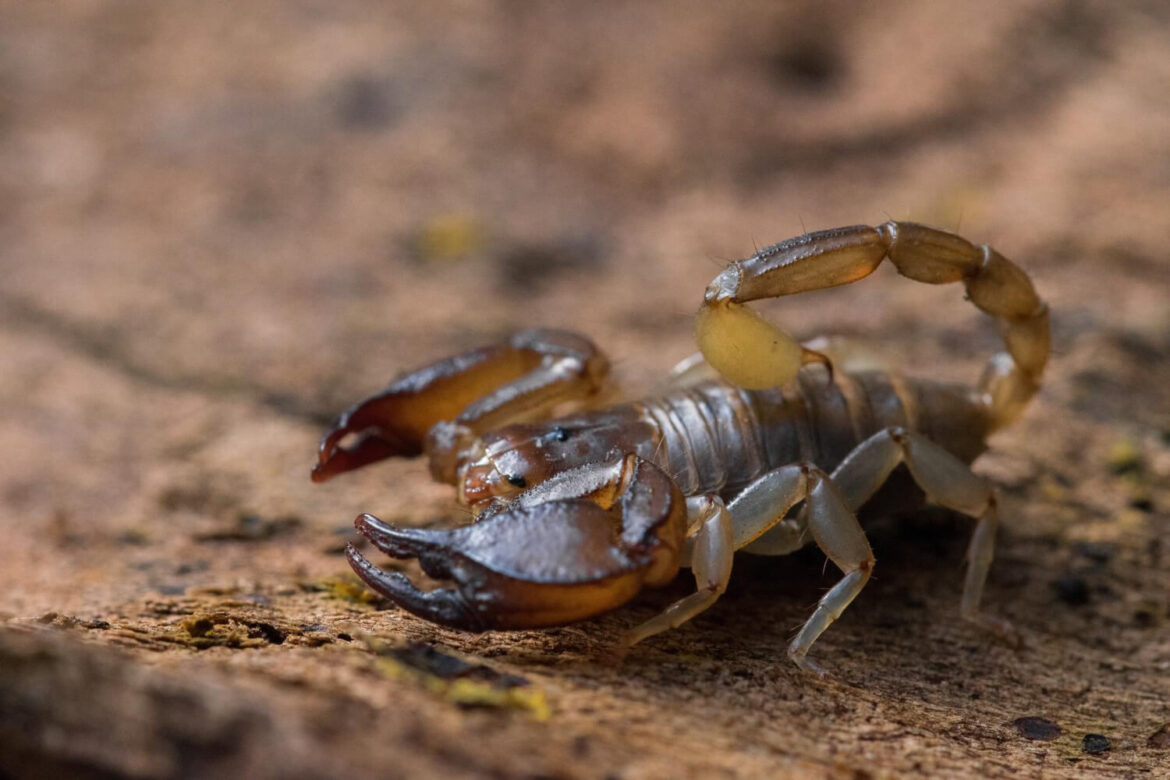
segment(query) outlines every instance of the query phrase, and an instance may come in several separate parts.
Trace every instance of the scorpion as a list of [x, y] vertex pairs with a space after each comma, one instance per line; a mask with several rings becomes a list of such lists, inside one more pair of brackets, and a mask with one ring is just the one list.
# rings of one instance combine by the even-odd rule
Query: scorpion
[[[976, 246], [953, 233], [910, 222], [890, 221], [877, 227], [855, 226], [806, 233], [730, 263], [708, 286], [694, 326], [699, 352], [676, 366], [665, 393], [639, 402], [603, 407], [610, 363], [588, 339], [571, 332], [535, 328], [407, 374], [341, 414], [322, 438], [312, 477], [315, 483], [385, 458], [426, 455], [433, 478], [457, 486], [458, 501], [474, 514], [473, 522], [451, 528], [400, 527], [369, 514], [358, 515], [355, 527], [374, 547], [396, 559], [416, 558], [424, 574], [450, 587], [417, 586], [403, 572], [381, 570], [349, 544], [347, 560], [367, 586], [411, 613], [441, 625], [472, 631], [553, 627], [589, 618], [628, 603], [643, 587], [669, 584], [683, 566], [692, 569], [697, 588], [625, 635], [623, 647], [682, 624], [713, 605], [727, 589], [735, 551], [779, 557], [813, 542], [842, 572], [787, 647], [790, 660], [814, 675], [826, 674], [807, 654], [817, 639], [856, 597], [874, 572], [875, 556], [856, 516], [900, 466], [918, 485], [910, 492], [974, 520], [958, 614], [1008, 639], [1015, 633], [1008, 622], [979, 611], [998, 524], [996, 492], [969, 464], [985, 450], [987, 435], [1015, 420], [1038, 388], [1050, 345], [1048, 310], [1023, 270], [987, 245]], [[802, 344], [747, 306], [752, 301], [842, 285], [867, 277], [887, 257], [903, 277], [931, 284], [963, 282], [967, 299], [996, 321], [1005, 350], [994, 354], [975, 387], [858, 368], [838, 342], [821, 339]]]

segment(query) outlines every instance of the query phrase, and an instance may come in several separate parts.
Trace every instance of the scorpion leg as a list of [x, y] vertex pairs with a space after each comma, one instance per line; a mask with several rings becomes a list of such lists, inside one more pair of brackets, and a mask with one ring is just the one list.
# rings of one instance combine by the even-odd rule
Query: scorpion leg
[[665, 380], [656, 388], [658, 392], [664, 393], [677, 389], [689, 387], [706, 381], [719, 379], [720, 375], [704, 358], [702, 352], [696, 352], [678, 362], [671, 370]]
[[624, 638], [623, 645], [629, 646], [661, 632], [680, 626], [713, 605], [726, 590], [730, 578], [735, 547], [730, 514], [719, 497], [705, 495], [698, 504], [698, 530], [690, 540], [689, 563], [696, 581], [698, 591], [677, 601], [660, 614], [632, 629]]
[[371, 588], [411, 612], [435, 623], [472, 631], [531, 628], [562, 625], [616, 608], [634, 596], [644, 586], [662, 585], [672, 580], [679, 568], [686, 529], [686, 500], [662, 470], [635, 455], [629, 455], [563, 472], [522, 494], [505, 507], [489, 510], [474, 524], [451, 529], [400, 528], [367, 514], [358, 517], [354, 526], [378, 548], [394, 558], [417, 558], [426, 575], [449, 581], [455, 586], [422, 591], [403, 575], [379, 570], [351, 546], [346, 549], [352, 568]]
[[[789, 646], [788, 655], [800, 667], [819, 676], [826, 673], [806, 656], [812, 644], [840, 615], [862, 589], [870, 577], [875, 561], [870, 547], [853, 509], [829, 476], [815, 466], [802, 464], [784, 467], [764, 475], [743, 490], [729, 507], [738, 543], [749, 553], [778, 555], [800, 548], [806, 531], [830, 560], [842, 570], [844, 576], [822, 599]], [[807, 501], [806, 509], [796, 518], [784, 519], [790, 508], [802, 499]]]
[[857, 446], [836, 469], [832, 476], [851, 510], [855, 511], [871, 497], [899, 463], [905, 463], [914, 479], [931, 500], [943, 506], [977, 519], [967, 553], [968, 564], [960, 606], [960, 616], [991, 630], [1012, 643], [1020, 642], [1016, 633], [1007, 621], [980, 613], [979, 607], [984, 586], [993, 556], [995, 535], [998, 526], [997, 503], [994, 491], [984, 479], [974, 474], [965, 463], [921, 434], [897, 428], [890, 428], [879, 432]]
[[[821, 677], [825, 671], [806, 657], [810, 647], [852, 601], [868, 581], [874, 565], [874, 557], [853, 509], [828, 475], [812, 464], [793, 464], [766, 473], [744, 488], [727, 508], [730, 519], [733, 548], [755, 554], [782, 555], [800, 548], [809, 534], [827, 556], [845, 575], [821, 600], [788, 649], [789, 657], [802, 668]], [[802, 500], [807, 501], [807, 509], [791, 519], [787, 513]]]
[[[503, 423], [535, 418], [561, 402], [598, 393], [608, 372], [608, 362], [587, 338], [568, 332], [549, 330], [528, 330], [513, 335], [506, 343], [480, 348], [424, 367], [393, 382], [389, 387], [343, 412], [322, 438], [312, 479], [320, 483], [338, 474], [393, 456], [413, 457], [428, 452], [435, 478], [452, 483], [458, 450], [466, 439]], [[347, 436], [355, 439], [349, 446], [342, 446]]]
[[[689, 561], [696, 580], [697, 592], [678, 601], [661, 614], [637, 627], [626, 636], [625, 644], [630, 645], [661, 632], [681, 625], [712, 605], [725, 591], [730, 575], [734, 550], [744, 549], [761, 554], [785, 554], [801, 546], [806, 529], [794, 520], [784, 520], [787, 511], [808, 495], [808, 466], [792, 465], [765, 474], [743, 489], [727, 508], [719, 497], [699, 496], [692, 509], [696, 531], [692, 537], [690, 553], [683, 558]], [[783, 542], [777, 544], [777, 531], [787, 531]], [[768, 531], [768, 544], [762, 544], [760, 538]]]
[[807, 528], [801, 517], [787, 518], [789, 510], [808, 495], [810, 467], [797, 464], [782, 467], [762, 475], [740, 491], [729, 506], [735, 537], [735, 549], [762, 555], [784, 555], [799, 549], [807, 538]]
[[[806, 532], [845, 575], [822, 599], [789, 648], [789, 657], [805, 670], [823, 677], [824, 671], [807, 657], [808, 649], [852, 601], [868, 581], [874, 565], [874, 557], [856, 516], [829, 476], [811, 464], [792, 464], [765, 474], [743, 489], [726, 509], [718, 498], [704, 498], [691, 561], [699, 590], [668, 608], [665, 612], [636, 628], [626, 640], [630, 644], [677, 626], [709, 607], [724, 592], [730, 574], [733, 551], [740, 549], [759, 554], [783, 555], [802, 546]], [[790, 509], [802, 500], [807, 500], [808, 510], [797, 518], [785, 519]]]
[[866, 341], [858, 338], [835, 335], [831, 336], [820, 336], [803, 342], [802, 346], [825, 356], [834, 369], [846, 373], [857, 373], [871, 371], [889, 372], [890, 367], [888, 361]]
[[[734, 551], [742, 549], [759, 554], [781, 555], [801, 547], [806, 529], [794, 520], [785, 520], [785, 515], [797, 503], [808, 495], [808, 466], [792, 465], [765, 474], [743, 489], [727, 508], [719, 497], [700, 496], [693, 510], [698, 529], [691, 539], [692, 547], [688, 560], [694, 573], [698, 591], [672, 605], [663, 613], [637, 627], [626, 636], [625, 644], [631, 645], [655, 634], [681, 625], [712, 605], [726, 589], [730, 575]], [[783, 541], [777, 543], [778, 531], [784, 532]], [[769, 531], [767, 543], [759, 538]]]

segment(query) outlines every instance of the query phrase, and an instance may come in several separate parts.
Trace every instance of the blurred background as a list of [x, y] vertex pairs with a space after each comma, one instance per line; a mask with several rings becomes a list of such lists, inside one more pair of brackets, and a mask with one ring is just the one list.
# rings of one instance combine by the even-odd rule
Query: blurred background
[[[17, 623], [50, 613], [169, 631], [173, 618], [141, 610], [144, 601], [191, 598], [209, 588], [278, 600], [281, 587], [345, 571], [338, 550], [358, 509], [413, 520], [458, 514], [417, 464], [395, 464], [318, 488], [306, 480], [322, 425], [402, 370], [535, 324], [584, 331], [610, 353], [630, 393], [641, 392], [692, 349], [691, 318], [706, 284], [727, 261], [804, 231], [895, 218], [922, 221], [992, 245], [1029, 271], [1053, 310], [1055, 354], [1046, 389], [1019, 427], [1005, 433], [985, 471], [1031, 496], [1048, 474], [1097, 509], [1043, 518], [1093, 543], [1117, 543], [1116, 512], [1142, 513], [1130, 487], [1108, 487], [1109, 459], [1126, 448], [1156, 480], [1142, 489], [1154, 514], [1170, 468], [1167, 366], [1170, 338], [1170, 7], [1161, 2], [1034, 0], [1005, 4], [919, 0], [856, 2], [277, 2], [0, 2], [0, 617]], [[801, 338], [825, 332], [859, 335], [915, 373], [973, 380], [998, 337], [955, 290], [916, 285], [882, 269], [865, 283], [763, 307]]]

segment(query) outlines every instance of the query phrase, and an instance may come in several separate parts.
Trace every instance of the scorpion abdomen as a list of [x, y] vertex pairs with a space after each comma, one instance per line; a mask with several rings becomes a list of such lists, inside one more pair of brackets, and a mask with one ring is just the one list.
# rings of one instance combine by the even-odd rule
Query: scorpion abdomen
[[774, 468], [803, 461], [830, 472], [861, 442], [884, 428], [897, 427], [918, 431], [970, 463], [983, 450], [988, 424], [986, 411], [967, 386], [904, 378], [892, 373], [873, 371], [852, 374], [836, 369], [831, 380], [822, 368], [813, 366], [801, 371], [792, 385], [768, 390], [746, 390], [721, 381], [704, 382], [639, 404], [644, 419], [657, 433], [639, 452], [671, 475], [685, 495], [732, 492]]

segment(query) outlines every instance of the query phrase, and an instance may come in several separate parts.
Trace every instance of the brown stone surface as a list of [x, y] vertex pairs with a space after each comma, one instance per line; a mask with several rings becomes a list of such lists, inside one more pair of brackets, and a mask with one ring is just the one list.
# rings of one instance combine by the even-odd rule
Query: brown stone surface
[[[0, 774], [291, 776], [1118, 776], [1170, 776], [1170, 755], [1158, 739], [1170, 717], [1170, 21], [1164, 3], [1057, 2], [671, 3], [76, 2], [0, 4], [0, 694]], [[603, 619], [553, 631], [472, 636], [435, 628], [350, 588], [340, 548], [359, 509], [409, 523], [459, 517], [447, 490], [428, 483], [420, 463], [394, 463], [314, 488], [306, 476], [327, 417], [403, 369], [535, 323], [584, 330], [608, 350], [631, 393], [644, 389], [691, 349], [690, 318], [706, 283], [726, 260], [808, 229], [884, 220], [887, 215], [956, 229], [1020, 262], [1053, 308], [1054, 355], [1042, 394], [977, 467], [1003, 485], [1005, 524], [985, 603], [1024, 633], [1023, 649], [1002, 647], [956, 618], [967, 521], [935, 510], [872, 523], [876, 578], [815, 649], [837, 682], [814, 683], [783, 658], [787, 639], [834, 577], [815, 550], [780, 560], [739, 559], [730, 592], [711, 612], [610, 665], [603, 658], [616, 636], [689, 588], [685, 579]], [[801, 337], [830, 332], [863, 336], [913, 373], [973, 378], [997, 337], [957, 291], [913, 284], [884, 269], [866, 282], [765, 307]], [[452, 681], [413, 669], [422, 657], [451, 670], [425, 646], [469, 662]], [[1085, 734], [1106, 736], [1108, 752], [1084, 753]]]

